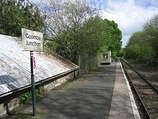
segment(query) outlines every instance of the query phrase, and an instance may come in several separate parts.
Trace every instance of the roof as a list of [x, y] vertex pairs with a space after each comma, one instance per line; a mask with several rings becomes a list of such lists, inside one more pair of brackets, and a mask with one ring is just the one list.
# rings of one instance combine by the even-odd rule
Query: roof
[[[23, 51], [23, 49], [21, 46], [21, 41], [19, 38], [3, 35], [0, 34], [0, 95], [11, 92], [15, 90], [31, 84], [30, 64], [30, 52], [28, 51]], [[67, 72], [76, 68], [78, 68], [78, 66], [61, 57], [57, 55], [58, 56], [49, 55], [43, 52], [34, 52], [34, 54], [36, 65], [36, 69], [35, 67], [34, 72], [35, 78], [34, 76], [35, 82], [36, 82], [44, 80], [48, 78], [62, 73]]]

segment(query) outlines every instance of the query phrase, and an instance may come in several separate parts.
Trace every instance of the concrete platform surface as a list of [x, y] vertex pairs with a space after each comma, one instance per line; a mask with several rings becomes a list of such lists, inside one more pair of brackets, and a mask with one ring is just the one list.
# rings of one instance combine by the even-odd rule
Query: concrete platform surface
[[126, 78], [125, 79], [124, 74], [121, 68], [121, 64], [119, 62], [112, 63], [103, 68], [99, 68], [96, 70], [94, 70], [78, 79], [70, 83], [67, 83], [53, 90], [46, 94], [38, 100], [37, 101], [36, 110], [36, 114], [35, 116], [31, 116], [32, 112], [32, 106], [28, 104], [26, 108], [21, 107], [11, 112], [11, 116], [8, 116], [4, 119], [31, 119], [29, 118], [36, 119], [138, 119], [140, 118], [131, 92]]

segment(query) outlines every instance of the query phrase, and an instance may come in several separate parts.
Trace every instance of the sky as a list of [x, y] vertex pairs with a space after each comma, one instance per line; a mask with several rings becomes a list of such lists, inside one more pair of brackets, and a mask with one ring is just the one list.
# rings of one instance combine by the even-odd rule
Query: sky
[[102, 18], [107, 18], [105, 19], [113, 20], [117, 23], [119, 28], [122, 32], [122, 43], [123, 41], [122, 47], [124, 48], [127, 44], [129, 40], [129, 39], [134, 32], [140, 31], [143, 29], [143, 25], [151, 19], [154, 15], [158, 14], [158, 0], [91, 0], [91, 4], [92, 3], [100, 7], [100, 14]]

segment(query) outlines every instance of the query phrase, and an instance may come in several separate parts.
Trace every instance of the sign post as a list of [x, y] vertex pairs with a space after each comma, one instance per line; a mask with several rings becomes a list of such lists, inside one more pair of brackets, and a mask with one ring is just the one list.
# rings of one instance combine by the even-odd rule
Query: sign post
[[31, 87], [32, 97], [32, 102], [33, 112], [33, 116], [35, 116], [36, 112], [36, 102], [35, 87], [34, 72], [33, 67], [34, 69], [35, 63], [34, 65], [35, 61], [33, 60], [35, 60], [33, 55], [33, 51], [43, 51], [43, 33], [42, 33], [35, 31], [34, 31], [27, 29], [22, 28], [22, 47], [25, 49], [23, 50], [30, 51], [30, 62], [31, 78], [31, 85], [32, 89]]
[[31, 89], [32, 95], [32, 102], [33, 112], [33, 116], [35, 116], [36, 110], [36, 101], [35, 88], [34, 74], [33, 67], [33, 57], [34, 59], [33, 55], [33, 51], [30, 51], [30, 62], [31, 76], [31, 83], [32, 89], [31, 87], [32, 91]]

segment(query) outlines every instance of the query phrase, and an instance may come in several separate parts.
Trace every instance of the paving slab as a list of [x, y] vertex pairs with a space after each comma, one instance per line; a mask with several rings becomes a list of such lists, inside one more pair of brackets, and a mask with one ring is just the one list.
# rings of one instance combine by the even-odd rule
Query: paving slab
[[108, 119], [140, 119], [139, 115], [137, 111], [137, 109], [135, 109], [135, 105], [132, 98], [133, 98], [131, 92], [130, 88], [129, 90], [129, 85], [126, 78], [123, 74], [122, 68], [120, 63], [117, 63], [116, 74], [115, 82], [114, 87], [113, 95], [112, 99], [111, 108], [110, 110], [109, 117]]

